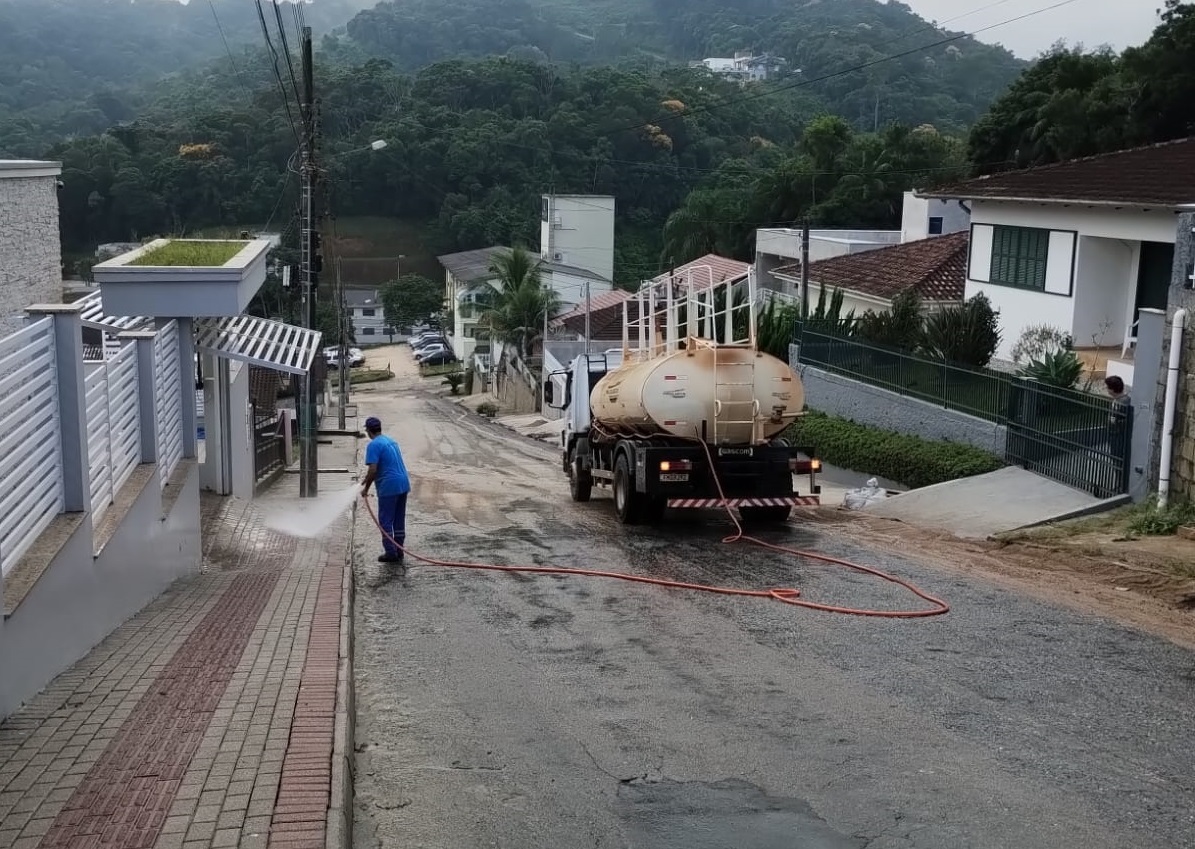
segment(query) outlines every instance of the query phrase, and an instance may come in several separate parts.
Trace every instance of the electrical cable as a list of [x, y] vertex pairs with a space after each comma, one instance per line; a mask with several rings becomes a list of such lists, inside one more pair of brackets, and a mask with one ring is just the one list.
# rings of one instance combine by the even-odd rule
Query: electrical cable
[[405, 556], [433, 566], [471, 570], [526, 574], [561, 575], [600, 578], [684, 590], [731, 596], [767, 599], [822, 612], [868, 617], [908, 619], [933, 617], [949, 613], [950, 607], [947, 603], [899, 577], [879, 569], [823, 554], [776, 544], [747, 535], [728, 503], [708, 445], [698, 438], [706, 454], [723, 506], [736, 528], [736, 532], [720, 541], [726, 545], [748, 543], [769, 551], [845, 568], [896, 584], [932, 606], [911, 610], [882, 610], [834, 605], [806, 600], [799, 589], [787, 587], [756, 589], [737, 588], [653, 578], [648, 576], [591, 569], [545, 566], [511, 566], [434, 558], [416, 553], [402, 545], [383, 529], [372, 504], [363, 496], [366, 509], [380, 533]]
[[210, 8], [222, 41], [229, 58], [234, 74], [247, 100], [252, 104], [252, 97], [237, 65], [232, 52], [213, 0], [208, 0], [208, 4]]
[[266, 45], [272, 57], [272, 68], [281, 93], [288, 123], [297, 141], [302, 144], [301, 137], [290, 106], [290, 97], [278, 67], [278, 55], [272, 41], [261, 4], [261, 0], [255, 0], [255, 4]]

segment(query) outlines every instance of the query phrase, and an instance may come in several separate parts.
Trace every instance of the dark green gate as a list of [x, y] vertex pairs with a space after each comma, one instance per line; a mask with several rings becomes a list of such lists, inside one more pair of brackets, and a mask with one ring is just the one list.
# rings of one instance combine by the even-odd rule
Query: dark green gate
[[1015, 379], [1010, 383], [1006, 456], [1007, 461], [1102, 498], [1108, 498], [1127, 493], [1129, 488], [1132, 423], [1132, 407], [1127, 404], [1119, 404], [1110, 399], [1087, 393], [1050, 387], [1033, 381]]

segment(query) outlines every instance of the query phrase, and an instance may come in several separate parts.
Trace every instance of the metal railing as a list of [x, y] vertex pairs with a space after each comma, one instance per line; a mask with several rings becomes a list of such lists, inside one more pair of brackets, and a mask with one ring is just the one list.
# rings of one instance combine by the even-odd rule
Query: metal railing
[[114, 492], [118, 492], [129, 479], [141, 461], [142, 453], [140, 421], [140, 403], [138, 358], [135, 344], [129, 343], [121, 347], [120, 351], [106, 363], [109, 398], [109, 423], [111, 429], [109, 439]]
[[114, 500], [114, 490], [111, 455], [109, 419], [109, 396], [107, 374], [104, 362], [86, 364], [87, 371], [85, 379], [85, 403], [89, 466], [89, 476], [93, 521], [97, 523]]
[[0, 570], [6, 573], [30, 548], [39, 536], [64, 509], [65, 502], [54, 323], [50, 317], [32, 322], [21, 330], [0, 340], [0, 398], [5, 399], [0, 411]]
[[154, 341], [154, 376], [157, 431], [157, 453], [161, 487], [165, 487], [182, 457], [183, 449], [182, 405], [184, 400], [179, 362], [178, 324], [173, 320], [160, 329]]
[[1054, 387], [1013, 374], [969, 367], [926, 358], [853, 338], [799, 326], [794, 338], [799, 346], [798, 362], [897, 394], [983, 419], [1008, 428], [1004, 460], [1101, 497], [1120, 495], [1128, 491], [1133, 417], [1131, 407], [1122, 407], [1112, 399], [1077, 390]]
[[805, 328], [798, 336], [800, 362], [899, 394], [998, 423], [1003, 421], [1008, 409], [1011, 375], [929, 359], [851, 338]]

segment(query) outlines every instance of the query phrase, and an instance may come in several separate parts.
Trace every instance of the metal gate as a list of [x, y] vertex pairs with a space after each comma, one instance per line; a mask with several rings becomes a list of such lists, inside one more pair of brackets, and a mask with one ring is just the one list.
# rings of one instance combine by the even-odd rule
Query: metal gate
[[253, 437], [254, 445], [255, 481], [259, 481], [286, 466], [285, 441], [280, 430], [280, 418], [277, 414], [271, 415], [259, 415], [255, 406], [251, 406], [253, 417]]
[[1010, 385], [1006, 461], [1089, 493], [1099, 498], [1108, 498], [1127, 493], [1129, 488], [1132, 421], [1132, 406], [1087, 393], [1050, 387], [1033, 381], [1013, 380]]

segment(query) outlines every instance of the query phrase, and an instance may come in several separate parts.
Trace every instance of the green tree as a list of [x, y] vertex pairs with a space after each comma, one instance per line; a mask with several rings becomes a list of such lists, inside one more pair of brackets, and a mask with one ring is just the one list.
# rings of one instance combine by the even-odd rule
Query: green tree
[[493, 257], [490, 268], [500, 286], [493, 306], [482, 316], [482, 323], [502, 341], [516, 346], [522, 356], [529, 356], [533, 341], [541, 336], [545, 318], [556, 312], [559, 306], [559, 299], [556, 293], [544, 285], [541, 278], [542, 261], [524, 249], [518, 247]]
[[442, 309], [444, 301], [444, 291], [442, 286], [427, 278], [417, 274], [405, 274], [400, 278], [387, 284], [382, 291], [382, 298], [387, 324], [392, 327], [409, 326], [438, 312]]

